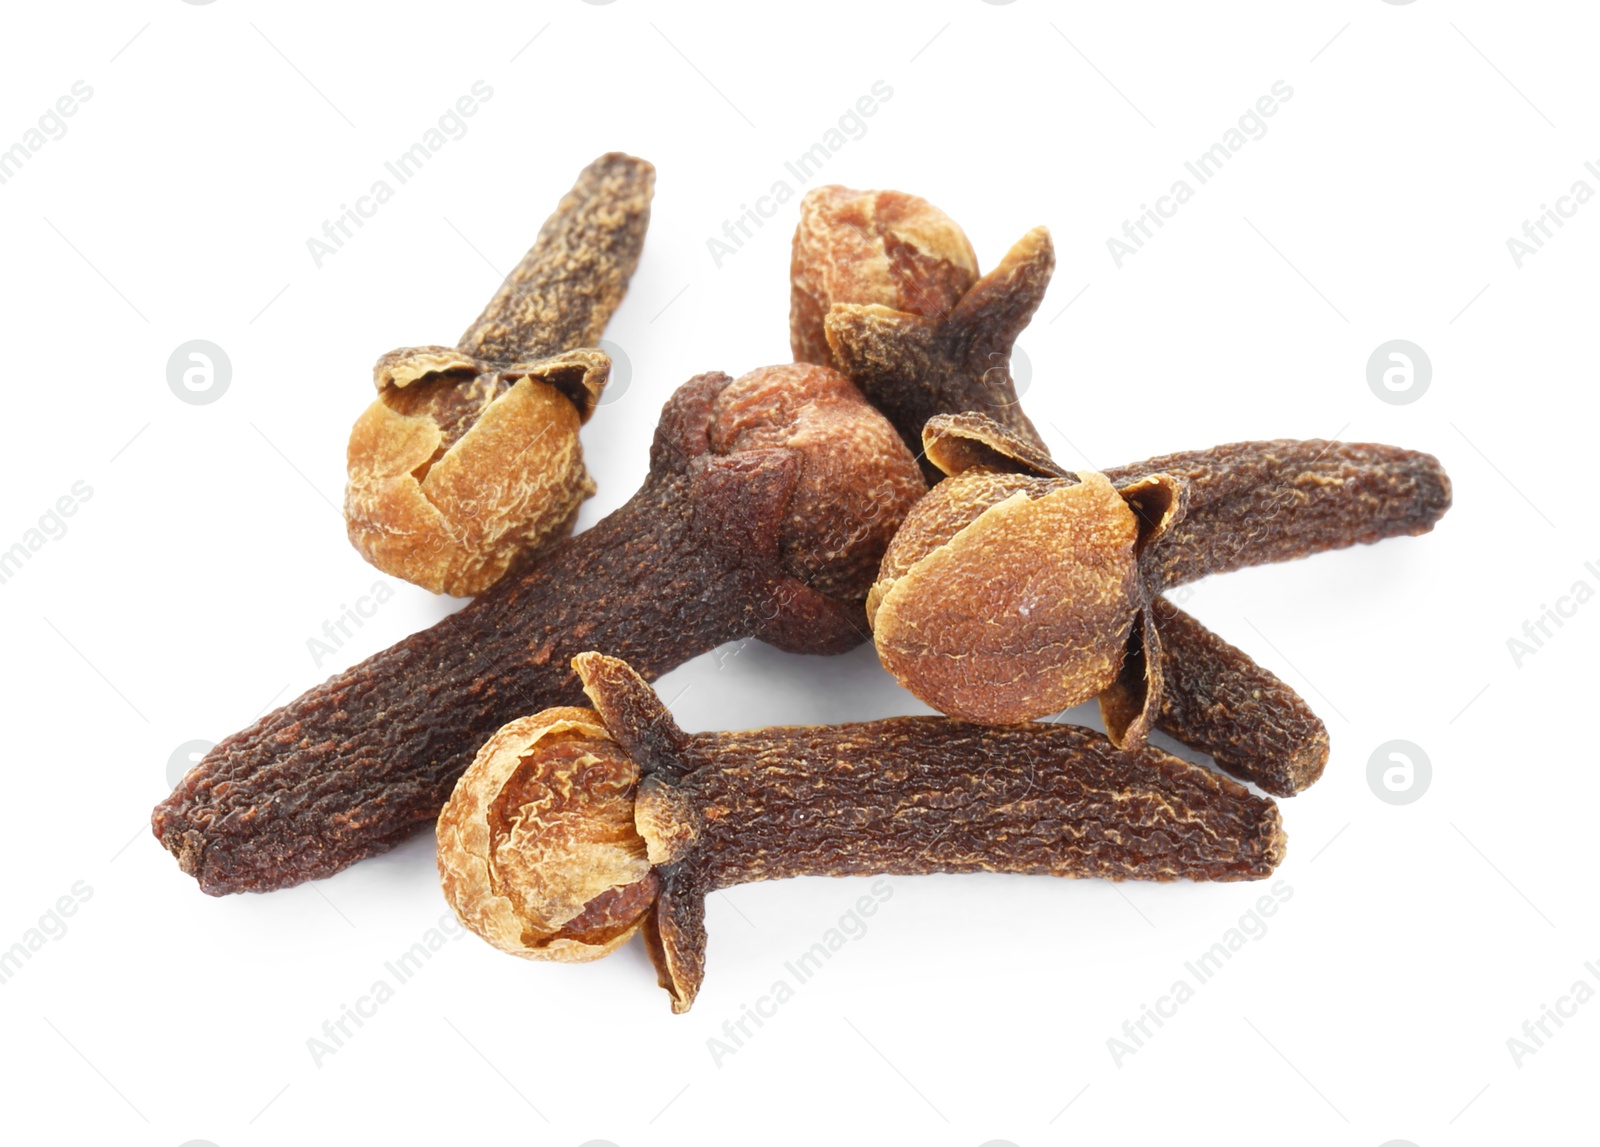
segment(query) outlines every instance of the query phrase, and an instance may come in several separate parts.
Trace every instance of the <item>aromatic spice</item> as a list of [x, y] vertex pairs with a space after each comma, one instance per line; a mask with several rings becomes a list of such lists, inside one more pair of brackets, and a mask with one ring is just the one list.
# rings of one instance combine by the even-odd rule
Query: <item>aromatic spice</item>
[[[867, 608], [883, 663], [918, 697], [949, 715], [985, 722], [1027, 721], [1099, 696], [1108, 733], [1118, 745], [1139, 745], [1153, 721], [1218, 752], [1220, 763], [1273, 791], [1293, 792], [1314, 780], [1326, 758], [1326, 731], [1290, 690], [1158, 596], [1166, 590], [1213, 573], [1429, 530], [1450, 505], [1450, 485], [1436, 458], [1395, 447], [1310, 441], [1250, 442], [1163, 457], [1101, 473], [1065, 471], [1035, 447], [979, 414], [933, 418], [923, 432], [927, 457], [950, 475], [913, 509], [886, 554]], [[1228, 706], [1247, 697], [1251, 703], [1238, 712]]]
[[647, 162], [611, 153], [591, 163], [545, 225], [536, 241], [456, 347], [418, 346], [389, 352], [373, 368], [379, 396], [355, 424], [350, 440], [345, 510], [351, 543], [376, 567], [436, 592], [471, 596], [499, 580], [517, 558], [571, 532], [581, 502], [595, 491], [582, 460], [577, 431], [593, 412], [609, 376], [610, 359], [596, 346], [636, 267], [648, 225], [655, 170]]
[[463, 923], [503, 950], [531, 959], [592, 960], [613, 951], [639, 930], [676, 1013], [690, 1009], [704, 974], [704, 897], [734, 884], [796, 876], [998, 872], [1114, 879], [1250, 880], [1264, 878], [1281, 862], [1286, 844], [1276, 806], [1230, 780], [1150, 748], [1121, 752], [1096, 732], [1070, 726], [1035, 724], [991, 728], [937, 718], [906, 718], [842, 725], [691, 735], [682, 732], [645, 681], [622, 661], [590, 652], [574, 659], [595, 711], [563, 707], [518, 720], [496, 733], [463, 776], [438, 822], [439, 864], [445, 894]]
[[[876, 396], [915, 449], [921, 445], [923, 420], [940, 413], [971, 429], [981, 423], [964, 412], [990, 413], [1008, 432], [1002, 449], [985, 442], [986, 433], [941, 436], [942, 466], [923, 460], [930, 479], [962, 472], [966, 486], [939, 483], [891, 550], [868, 614], [913, 565], [931, 580], [964, 562], [942, 548], [946, 537], [973, 548], [986, 536], [1007, 551], [989, 565], [1007, 571], [1019, 618], [1073, 651], [1023, 642], [1019, 653], [983, 609], [944, 611], [931, 601], [925, 617], [911, 610], [885, 618], [876, 635], [879, 648], [925, 648], [938, 639], [946, 661], [942, 688], [923, 679], [916, 688], [940, 689], [946, 711], [990, 720], [1019, 719], [1049, 711], [1066, 697], [1100, 695], [1108, 726], [1118, 741], [1139, 740], [1152, 722], [1191, 746], [1213, 754], [1220, 766], [1278, 795], [1293, 795], [1317, 779], [1328, 757], [1327, 730], [1292, 689], [1161, 596], [1152, 596], [1147, 613], [1157, 631], [1147, 645], [1144, 619], [1130, 614], [1144, 590], [1126, 556], [1143, 548], [1173, 491], [1156, 471], [1216, 483], [1222, 475], [1198, 463], [1213, 452], [1161, 459], [1113, 474], [1127, 513], [1107, 497], [1107, 484], [1086, 481], [1071, 494], [1060, 488], [1060, 471], [1009, 388], [996, 395], [970, 384], [974, 374], [924, 369], [927, 323], [897, 319], [877, 325], [872, 353], [856, 363], [837, 360]], [[835, 303], [858, 303], [857, 316], [881, 307], [938, 319], [973, 282], [951, 271], [969, 246], [957, 225], [922, 200], [896, 192], [856, 192], [830, 187], [808, 195], [793, 249], [791, 335], [797, 359], [821, 354], [824, 312]], [[1276, 456], [1267, 454], [1258, 470], [1236, 456], [1224, 470], [1235, 489], [1219, 490], [1171, 526], [1202, 544], [1162, 546], [1163, 561], [1202, 553], [1208, 570], [1220, 573], [1233, 550], [1248, 550], [1248, 565], [1294, 555], [1301, 532], [1317, 528], [1306, 505], [1277, 485]], [[1002, 339], [1017, 315], [999, 307], [990, 327], [970, 336], [977, 343]], [[1302, 516], [1294, 529], [1257, 530], [1257, 520], [1294, 505]], [[1031, 311], [1030, 291], [1044, 289], [1045, 275], [1023, 278], [1019, 299]], [[1389, 515], [1376, 494], [1365, 512], [1381, 523]], [[916, 219], [916, 240], [895, 232], [907, 217]], [[940, 520], [929, 536], [917, 537], [917, 520]], [[1032, 491], [1024, 501], [1001, 510], [996, 501]], [[1168, 569], [1161, 576], [1189, 580], [1200, 574]], [[926, 258], [928, 251], [952, 253], [945, 264]], [[994, 472], [984, 479], [964, 475], [976, 467]], [[925, 254], [921, 260], [890, 255], [908, 250]], [[992, 504], [997, 516], [975, 522]]]
[[[1054, 249], [1047, 229], [1038, 226], [1022, 238], [994, 270], [979, 279], [971, 245], [956, 222], [922, 199], [897, 191], [864, 192], [827, 186], [810, 191], [803, 201], [791, 263], [791, 341], [796, 360], [830, 364], [852, 378], [871, 402], [889, 417], [913, 452], [920, 451], [922, 426], [937, 413], [983, 412], [1022, 438], [1045, 447], [1019, 405], [1010, 366], [1013, 343], [1038, 307], [1055, 267]], [[924, 466], [930, 482], [941, 476], [929, 465]]]
[[888, 540], [924, 487], [915, 462], [886, 420], [843, 378], [827, 368], [798, 364], [759, 369], [735, 381], [722, 374], [702, 374], [679, 389], [662, 410], [645, 484], [629, 502], [596, 526], [523, 565], [461, 611], [331, 679], [216, 746], [152, 814], [154, 833], [208, 894], [272, 890], [327, 875], [396, 845], [433, 820], [474, 753], [496, 729], [516, 716], [583, 699], [569, 660], [596, 645], [626, 657], [651, 678], [727, 641], [753, 635], [792, 652], [839, 653], [867, 639], [861, 605]]
[[880, 305], [900, 312], [941, 320], [979, 279], [977, 256], [964, 232], [948, 215], [919, 197], [896, 191], [858, 191], [832, 184], [814, 189], [803, 197], [792, 247], [790, 333], [795, 359], [839, 368], [827, 343], [824, 321], [833, 304]]

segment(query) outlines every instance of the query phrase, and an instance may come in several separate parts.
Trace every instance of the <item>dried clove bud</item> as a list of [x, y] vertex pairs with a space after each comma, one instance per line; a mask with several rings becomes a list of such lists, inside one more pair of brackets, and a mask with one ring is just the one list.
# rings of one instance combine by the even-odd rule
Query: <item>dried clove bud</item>
[[463, 923], [501, 949], [526, 958], [572, 961], [599, 958], [640, 930], [675, 1013], [689, 1011], [704, 977], [704, 897], [739, 883], [796, 876], [998, 872], [1113, 879], [1253, 880], [1267, 877], [1282, 859], [1287, 845], [1277, 807], [1232, 781], [1151, 748], [1122, 752], [1092, 730], [1040, 723], [994, 728], [935, 718], [903, 718], [854, 724], [688, 735], [678, 727], [649, 686], [625, 662], [590, 652], [574, 660], [595, 710], [557, 709], [511, 723], [490, 740], [461, 779], [438, 821], [439, 866], [444, 893]]
[[790, 332], [795, 360], [840, 368], [827, 342], [824, 320], [834, 303], [884, 306], [895, 311], [941, 320], [979, 279], [977, 257], [962, 229], [947, 215], [922, 198], [897, 191], [858, 191], [832, 184], [814, 189], [804, 196], [792, 247]]
[[346, 671], [217, 745], [152, 814], [153, 832], [208, 894], [270, 890], [325, 876], [396, 845], [433, 820], [477, 749], [502, 725], [519, 715], [583, 699], [570, 659], [594, 645], [615, 651], [652, 678], [727, 641], [754, 635], [795, 653], [839, 653], [867, 639], [860, 609], [882, 553], [904, 514], [924, 489], [917, 465], [890, 425], [845, 378], [823, 367], [797, 364], [763, 368], [734, 381], [721, 373], [701, 375], [679, 388], [661, 412], [646, 482], [628, 503], [593, 527], [523, 564], [459, 612]]
[[1137, 515], [1103, 475], [1091, 474], [1078, 481], [982, 469], [937, 484], [910, 514], [890, 546], [867, 602], [867, 617], [884, 665], [925, 702], [957, 718], [996, 723], [1031, 719], [1099, 694], [1119, 673], [1140, 599], [1136, 557], [1139, 528]]
[[[796, 360], [830, 364], [849, 376], [892, 421], [911, 450], [920, 451], [922, 426], [935, 414], [983, 411], [1021, 438], [1045, 448], [1018, 401], [1009, 365], [1014, 342], [1038, 307], [1054, 269], [1055, 256], [1048, 230], [1039, 226], [1022, 238], [995, 269], [980, 279], [970, 243], [956, 222], [922, 199], [900, 192], [821, 187], [806, 194], [794, 240], [791, 270], [791, 341]], [[937, 481], [940, 473], [925, 463], [928, 480]]]
[[[891, 544], [868, 600], [868, 614], [883, 663], [918, 697], [949, 715], [984, 722], [1026, 721], [1099, 696], [1108, 732], [1118, 745], [1135, 745], [1160, 721], [1272, 792], [1293, 793], [1314, 780], [1326, 758], [1326, 731], [1288, 689], [1158, 595], [1204, 575], [1432, 529], [1450, 504], [1450, 484], [1436, 458], [1395, 447], [1310, 441], [1241, 443], [1155, 459], [1104, 473], [1069, 473], [989, 419], [971, 414], [933, 418], [923, 433], [927, 457], [951, 476], [916, 505]], [[1173, 672], [1171, 699], [1163, 678], [1187, 653], [1196, 664]], [[1164, 634], [1183, 652], [1163, 651]]]
[[[1055, 498], [1057, 512], [1079, 511], [1074, 524], [1095, 536], [1082, 551], [1099, 557], [1062, 570], [1015, 560], [1012, 579], [1034, 587], [1049, 602], [1087, 603], [1063, 620], [1083, 638], [1076, 657], [1063, 665], [1057, 649], [1037, 658], [1013, 656], [1004, 635], [986, 621], [949, 646], [964, 651], [949, 669], [957, 689], [965, 682], [980, 704], [996, 705], [1010, 692], [1015, 714], [1028, 714], [1077, 688], [1103, 678], [1111, 662], [1121, 667], [1100, 698], [1114, 737], [1138, 739], [1151, 721], [1186, 743], [1211, 753], [1222, 767], [1278, 795], [1293, 795], [1317, 779], [1328, 757], [1327, 730], [1292, 689], [1161, 596], [1152, 597], [1147, 617], [1099, 628], [1094, 621], [1127, 595], [1127, 565], [1116, 560], [1127, 539], [1129, 518], [1107, 505], [1109, 529], [1097, 535], [1080, 511], [1091, 501], [1086, 490], [1074, 501]], [[957, 423], [979, 424], [962, 417], [967, 410], [990, 414], [1008, 430], [1002, 450], [984, 443], [985, 433], [941, 437], [942, 468], [925, 458], [929, 480], [983, 466], [997, 472], [991, 494], [1033, 487], [1040, 498], [1059, 469], [1017, 404], [1013, 388], [994, 393], [972, 383], [973, 374], [922, 368], [929, 328], [922, 322], [892, 320], [872, 326], [860, 312], [854, 321], [873, 332], [871, 354], [840, 366], [857, 372], [915, 448], [920, 445], [922, 420], [933, 415], [954, 416]], [[1289, 477], [1296, 460], [1289, 458], [1283, 475], [1269, 472], [1281, 461], [1269, 452], [1254, 466], [1239, 457], [1226, 469], [1232, 490], [1216, 490], [1172, 525], [1194, 544], [1161, 546], [1162, 561], [1184, 563], [1204, 554], [1208, 571], [1293, 556], [1302, 541], [1283, 529], [1253, 533], [1252, 519], [1281, 511], [1286, 501], [1274, 484]], [[818, 198], [817, 220], [804, 215], [795, 245], [792, 339], [798, 358], [815, 355], [813, 284], [824, 273], [836, 284], [881, 281], [881, 256], [870, 244], [848, 241], [862, 214], [890, 193], [852, 193], [837, 189]], [[915, 519], [904, 529], [869, 609], [917, 562], [952, 563], [940, 546], [989, 506], [977, 478], [964, 492], [940, 484], [929, 497], [927, 520], [946, 516], [945, 525], [920, 538]], [[1038, 552], [1064, 545], [1036, 507], [1017, 505], [979, 529], [1017, 532]], [[1014, 286], [991, 292], [991, 300], [1013, 299], [1016, 309], [997, 307], [996, 330], [1035, 304], [1048, 272], [1036, 261], [1020, 260]], [[1217, 482], [1204, 453], [1159, 459], [1110, 476], [1123, 488], [1159, 472]], [[941, 615], [931, 601], [926, 633], [912, 623], [914, 610], [900, 617], [900, 639], [924, 647], [941, 627], [962, 628], [961, 615]], [[1131, 498], [1147, 534], [1171, 490], [1156, 479]], [[893, 306], [896, 300], [855, 285], [837, 288], [832, 300]], [[1345, 489], [1351, 503], [1370, 497], [1372, 519], [1385, 521], [1381, 494]], [[1299, 531], [1316, 530], [1307, 506], [1297, 504]], [[1018, 594], [1018, 610], [1042, 620], [1039, 605]], [[842, 226], [836, 201], [862, 204]], [[1200, 576], [1168, 567], [1155, 580]], [[867, 274], [854, 274], [851, 260], [867, 263]], [[912, 267], [902, 275], [915, 285]]]
[[439, 865], [446, 896], [465, 925], [503, 951], [561, 961], [582, 961], [609, 954], [633, 935], [660, 887], [634, 824], [634, 800], [639, 768], [617, 748], [596, 712], [584, 708], [558, 707], [505, 724], [479, 751], [438, 819]]
[[638, 262], [649, 219], [655, 169], [642, 160], [613, 152], [588, 166], [541, 230], [539, 237], [456, 347], [422, 346], [391, 351], [373, 369], [379, 396], [358, 419], [350, 437], [345, 511], [351, 543], [372, 565], [435, 592], [474, 595], [498, 580], [517, 558], [571, 532], [581, 503], [595, 491], [583, 462], [577, 431], [593, 412], [609, 376], [610, 358], [595, 348]]

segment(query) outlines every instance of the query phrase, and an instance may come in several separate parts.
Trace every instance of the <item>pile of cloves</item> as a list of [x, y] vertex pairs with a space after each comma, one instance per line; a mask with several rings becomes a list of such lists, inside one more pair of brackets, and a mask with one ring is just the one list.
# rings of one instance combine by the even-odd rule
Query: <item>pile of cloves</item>
[[[1156, 727], [1272, 796], [1291, 797], [1318, 779], [1329, 757], [1326, 728], [1288, 686], [1176, 607], [1164, 594], [1206, 575], [1431, 529], [1450, 504], [1450, 483], [1434, 457], [1393, 447], [1316, 441], [1243, 442], [1096, 472], [1060, 468], [1020, 406], [1009, 368], [1011, 347], [1040, 304], [1055, 264], [1049, 232], [1035, 227], [986, 275], [960, 226], [928, 202], [900, 192], [821, 187], [804, 196], [792, 252], [790, 333], [794, 363], [689, 379], [665, 401], [640, 491], [590, 530], [571, 535], [579, 503], [593, 491], [576, 436], [604, 393], [610, 361], [597, 345], [641, 255], [655, 177], [649, 163], [612, 153], [587, 167], [514, 272], [458, 344], [409, 347], [378, 359], [377, 398], [351, 431], [346, 515], [351, 543], [375, 566], [433, 591], [477, 596], [460, 612], [341, 673], [217, 745], [152, 813], [153, 832], [206, 893], [265, 892], [333, 874], [436, 823], [442, 889], [462, 922], [496, 946], [524, 958], [594, 960], [640, 933], [676, 1012], [688, 1010], [703, 979], [705, 895], [736, 883], [795, 876], [994, 871], [1114, 879], [1252, 880], [1270, 875], [1286, 851], [1280, 813], [1272, 798], [1146, 744]], [[944, 717], [691, 735], [678, 728], [647, 681], [727, 641], [753, 636], [795, 653], [838, 654], [871, 639], [888, 671]], [[1107, 732], [1035, 720], [1097, 697]]]

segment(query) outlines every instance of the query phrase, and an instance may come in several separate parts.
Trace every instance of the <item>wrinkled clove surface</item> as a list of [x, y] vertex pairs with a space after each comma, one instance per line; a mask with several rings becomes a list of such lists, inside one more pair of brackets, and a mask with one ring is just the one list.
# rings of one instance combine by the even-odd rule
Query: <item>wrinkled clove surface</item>
[[637, 264], [648, 225], [655, 170], [643, 160], [610, 153], [587, 167], [540, 232], [539, 237], [456, 347], [412, 346], [383, 355], [373, 370], [379, 396], [355, 423], [350, 440], [345, 511], [351, 544], [376, 567], [436, 592], [472, 596], [496, 582], [519, 557], [571, 532], [581, 502], [595, 491], [582, 459], [577, 430], [593, 412], [609, 376], [610, 360], [597, 346]]
[[833, 304], [873, 305], [934, 320], [943, 319], [980, 278], [977, 257], [965, 233], [953, 219], [922, 198], [897, 191], [859, 191], [832, 184], [811, 190], [802, 199], [792, 247], [790, 338], [795, 359], [841, 369], [828, 343], [825, 320]]
[[[859, 191], [832, 186], [816, 188], [803, 198], [791, 261], [791, 344], [797, 360], [830, 364], [849, 376], [890, 419], [913, 452], [920, 451], [923, 425], [934, 415], [978, 410], [1042, 449], [1044, 444], [1019, 404], [1010, 367], [1013, 344], [1040, 304], [1054, 269], [1055, 256], [1048, 230], [1038, 226], [1016, 243], [996, 268], [980, 278], [971, 245], [955, 221], [922, 199], [896, 191]], [[941, 476], [929, 463], [924, 469], [931, 482]]]
[[[825, 188], [807, 195], [795, 239], [792, 272], [791, 340], [797, 360], [824, 361], [858, 371], [915, 448], [923, 419], [937, 415], [963, 419], [969, 411], [993, 415], [1011, 434], [1004, 452], [974, 440], [945, 436], [943, 467], [923, 461], [930, 481], [984, 464], [1008, 473], [1032, 471], [1047, 476], [1058, 472], [1045, 445], [1020, 410], [1014, 386], [995, 392], [999, 376], [926, 369], [921, 360], [930, 341], [928, 324], [886, 315], [873, 307], [930, 319], [941, 319], [954, 307], [953, 296], [972, 289], [977, 277], [966, 273], [970, 246], [952, 220], [913, 195]], [[1328, 754], [1326, 730], [1291, 688], [1160, 597], [1153, 606], [1183, 621], [1182, 633], [1166, 644], [1159, 632], [1145, 649], [1145, 626], [1090, 631], [1084, 657], [1070, 672], [1083, 679], [1115, 661], [1120, 666], [1111, 687], [1100, 695], [1116, 738], [1137, 740], [1151, 721], [1188, 743], [1221, 753], [1225, 767], [1278, 795], [1291, 795], [1316, 779]], [[992, 672], [1017, 712], [1032, 712], [1039, 703], [1028, 698], [1031, 677], [1045, 677], [1044, 693], [1060, 694], [1056, 662], [1033, 663], [978, 651], [965, 657], [969, 680], [994, 705], [994, 694], [983, 674]], [[1080, 565], [1074, 577], [1033, 571], [1040, 590], [1077, 592], [1093, 612], [1118, 597], [1143, 590]], [[872, 349], [871, 362], [845, 362], [827, 344], [826, 314], [835, 303], [856, 305], [846, 339]], [[1040, 261], [1022, 259], [1015, 286], [991, 297], [1012, 299], [1024, 308], [1043, 286]], [[1029, 541], [1045, 551], [1059, 541], [1046, 530]], [[1222, 698], [1239, 705], [1238, 721], [1230, 721]], [[1148, 706], [1152, 683], [1159, 684], [1160, 708]], [[1023, 510], [1009, 523], [1014, 526], [1036, 514]], [[1108, 538], [1101, 536], [1094, 546], [1105, 554]], [[1161, 492], [1158, 482], [1140, 501]], [[1080, 634], [1088, 616], [1075, 618]], [[1266, 553], [1265, 537], [1252, 543]]]
[[916, 463], [887, 421], [842, 377], [825, 368], [799, 364], [761, 369], [734, 381], [722, 374], [699, 375], [677, 391], [662, 410], [645, 484], [629, 502], [592, 528], [526, 563], [459, 612], [346, 671], [217, 745], [152, 814], [153, 832], [207, 893], [265, 891], [332, 874], [360, 859], [386, 850], [431, 823], [484, 740], [514, 716], [583, 700], [570, 658], [595, 646], [615, 651], [651, 678], [725, 642], [753, 635], [795, 652], [838, 653], [867, 640], [861, 604], [889, 538], [924, 487]]
[[1217, 774], [1150, 748], [1123, 752], [1093, 731], [1065, 725], [978, 726], [937, 718], [904, 718], [835, 726], [773, 728], [740, 733], [684, 734], [644, 680], [618, 659], [587, 652], [575, 661], [595, 710], [562, 708], [521, 719], [496, 733], [463, 777], [438, 822], [439, 864], [445, 894], [463, 923], [502, 949], [527, 958], [573, 961], [599, 958], [640, 930], [675, 1012], [688, 1011], [702, 982], [705, 950], [704, 897], [740, 883], [797, 876], [1001, 872], [1114, 879], [1253, 880], [1271, 874], [1287, 844], [1276, 805]]
[[1164, 598], [1157, 598], [1149, 606], [1162, 649], [1162, 686], [1154, 719], [1157, 726], [1184, 744], [1211, 755], [1219, 766], [1277, 796], [1293, 796], [1320, 778], [1329, 755], [1328, 731], [1307, 704], [1280, 680]]
[[1231, 443], [1204, 450], [1169, 454], [1104, 471], [1119, 489], [1154, 474], [1165, 474], [1183, 481], [1186, 489], [1184, 513], [1142, 563], [1145, 578], [1160, 591], [1216, 573], [1299, 558], [1326, 551], [1429, 532], [1451, 504], [1451, 482], [1433, 455], [1394, 446], [1313, 439]]
[[[952, 474], [913, 509], [889, 549], [867, 605], [884, 664], [918, 697], [949, 715], [986, 722], [1027, 721], [1099, 696], [1109, 735], [1120, 745], [1138, 744], [1163, 712], [1164, 668], [1171, 664], [1153, 608], [1162, 591], [1211, 573], [1429, 530], [1450, 505], [1450, 484], [1437, 460], [1427, 454], [1379, 445], [1285, 441], [1241, 443], [1139, 463], [1104, 473], [1063, 471], [1033, 446], [983, 417], [966, 415], [931, 419], [924, 438], [927, 456]], [[1326, 731], [1286, 686], [1164, 602], [1174, 639], [1198, 663], [1173, 672], [1172, 732], [1218, 748], [1232, 767], [1276, 792], [1297, 791], [1318, 774], [1326, 754]], [[1280, 723], [1279, 733], [1299, 740], [1292, 764], [1282, 761], [1277, 743], [1252, 722], [1230, 745], [1221, 743], [1219, 697], [1255, 699], [1235, 720]]]

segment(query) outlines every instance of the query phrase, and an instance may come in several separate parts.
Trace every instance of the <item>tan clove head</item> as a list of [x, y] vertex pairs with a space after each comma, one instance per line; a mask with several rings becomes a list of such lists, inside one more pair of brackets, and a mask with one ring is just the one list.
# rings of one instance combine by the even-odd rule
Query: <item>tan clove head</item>
[[796, 360], [838, 367], [825, 335], [824, 319], [833, 303], [880, 305], [902, 312], [934, 319], [944, 318], [979, 278], [976, 255], [964, 232], [949, 216], [922, 198], [899, 191], [860, 191], [838, 186], [813, 188], [802, 200], [791, 261], [791, 344]]
[[613, 739], [597, 712], [579, 708], [555, 708], [506, 724], [485, 744], [458, 783], [437, 824], [438, 862], [445, 897], [463, 924], [501, 950], [530, 959], [576, 962], [598, 959], [620, 947], [639, 929], [661, 889], [635, 824], [634, 808], [640, 770]]
[[1062, 478], [977, 467], [945, 479], [914, 507], [888, 549], [867, 601], [868, 617], [883, 664], [918, 698], [951, 717], [992, 724], [1029, 720], [1093, 699], [1117, 679], [1140, 602], [1137, 569], [1138, 518], [1104, 475], [1092, 472]]
[[583, 464], [578, 429], [593, 410], [609, 374], [610, 358], [599, 350], [579, 349], [527, 364], [499, 368], [447, 347], [416, 347], [386, 354], [374, 368], [379, 395], [357, 421], [350, 437], [345, 508], [348, 536], [357, 550], [377, 568], [435, 592], [469, 597], [490, 587], [520, 557], [570, 533], [580, 504], [596, 489]]

